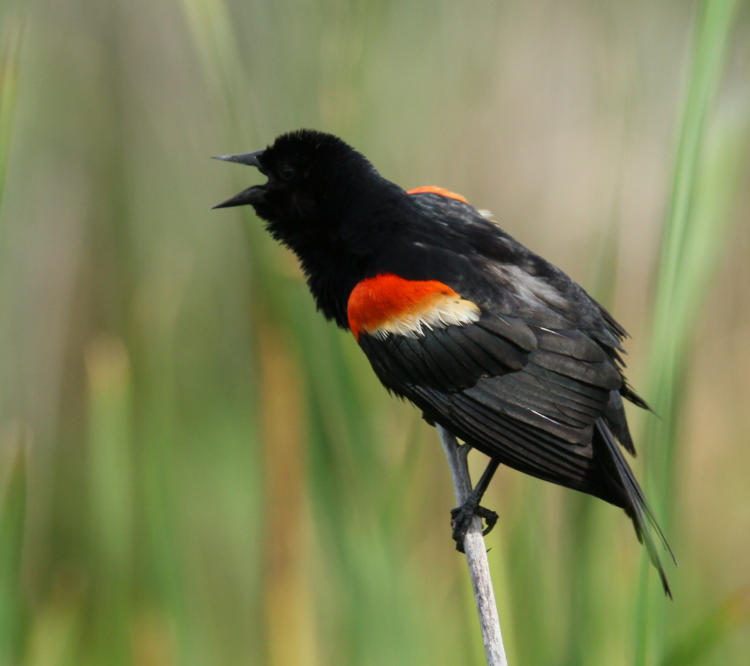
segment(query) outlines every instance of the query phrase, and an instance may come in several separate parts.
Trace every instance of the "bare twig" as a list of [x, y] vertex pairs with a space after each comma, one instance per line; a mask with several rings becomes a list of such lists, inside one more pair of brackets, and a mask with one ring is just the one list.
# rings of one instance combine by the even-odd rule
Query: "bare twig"
[[[464, 540], [464, 548], [470, 572], [480, 623], [488, 666], [508, 666], [504, 648], [499, 619], [482, 530], [482, 523], [479, 517], [475, 516]], [[459, 445], [455, 437], [448, 431], [437, 424], [437, 428], [450, 467], [458, 506], [462, 505], [468, 497], [472, 489], [467, 463], [468, 446]]]

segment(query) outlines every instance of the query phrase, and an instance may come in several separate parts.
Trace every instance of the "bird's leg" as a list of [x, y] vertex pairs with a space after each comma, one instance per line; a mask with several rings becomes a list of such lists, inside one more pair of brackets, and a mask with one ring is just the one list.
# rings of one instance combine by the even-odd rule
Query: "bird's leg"
[[[483, 535], [488, 534], [497, 522], [498, 517], [497, 513], [484, 507], [479, 504], [495, 472], [500, 464], [499, 460], [492, 458], [489, 462], [480, 479], [464, 503], [460, 506], [452, 509], [451, 514], [452, 535], [458, 551], [463, 552], [463, 544], [464, 538], [474, 516], [479, 516], [487, 524], [483, 531]], [[464, 455], [468, 455], [469, 446], [464, 446]]]

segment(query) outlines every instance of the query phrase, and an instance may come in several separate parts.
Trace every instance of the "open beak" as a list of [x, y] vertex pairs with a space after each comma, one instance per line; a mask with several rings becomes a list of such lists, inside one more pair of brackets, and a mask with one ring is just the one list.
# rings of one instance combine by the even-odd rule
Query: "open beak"
[[[230, 207], [255, 203], [261, 199], [265, 190], [265, 185], [257, 185], [248, 188], [223, 202], [213, 206], [214, 209]], [[234, 162], [258, 168], [263, 174], [263, 168], [259, 158], [263, 154], [263, 150], [248, 153], [214, 156], [213, 159]]]

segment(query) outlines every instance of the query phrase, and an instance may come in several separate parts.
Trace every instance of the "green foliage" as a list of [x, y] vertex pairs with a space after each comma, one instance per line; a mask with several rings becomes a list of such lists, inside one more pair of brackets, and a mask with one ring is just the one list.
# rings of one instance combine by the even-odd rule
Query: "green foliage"
[[0, 208], [2, 205], [3, 187], [7, 165], [16, 99], [18, 79], [18, 58], [21, 40], [22, 25], [19, 20], [11, 15], [7, 18], [0, 14], [0, 19], [6, 19], [1, 27], [0, 36]]
[[[688, 86], [675, 162], [670, 204], [664, 228], [654, 303], [649, 390], [651, 408], [662, 418], [649, 420], [644, 439], [661, 453], [656, 458], [652, 496], [657, 500], [664, 529], [669, 533], [673, 511], [673, 490], [679, 457], [676, 451], [682, 431], [681, 424], [687, 403], [685, 389], [695, 325], [721, 255], [731, 220], [728, 208], [735, 195], [736, 177], [743, 153], [738, 145], [748, 147], [746, 138], [750, 125], [746, 120], [739, 129], [727, 122], [712, 136], [705, 138], [706, 122], [723, 70], [723, 63], [736, 2], [721, 0], [707, 0], [703, 5], [697, 24]], [[663, 599], [656, 597], [652, 588], [642, 581], [637, 609], [636, 664], [658, 663], [665, 649], [664, 616], [666, 612]], [[649, 578], [649, 565], [643, 564], [642, 577]]]
[[[22, 599], [20, 577], [26, 503], [26, 470], [23, 450], [17, 441], [6, 441], [7, 452], [2, 461], [7, 471], [7, 476], [0, 499], [0, 622], [4, 629], [0, 636], [0, 660], [4, 663], [11, 663], [18, 658], [25, 615]], [[15, 439], [19, 433], [13, 433]]]
[[[671, 573], [676, 602], [665, 602], [651, 574], [638, 575], [639, 548], [625, 515], [603, 503], [500, 469], [487, 499], [501, 519], [488, 541], [505, 640], [511, 664], [742, 664], [749, 651], [746, 490], [750, 313], [746, 299], [749, 201], [741, 186], [748, 178], [750, 97], [746, 67], [750, 37], [747, 7], [708, 1], [691, 38], [695, 7], [687, 3], [509, 3], [268, 2], [185, 0], [175, 3], [73, 1], [0, 10], [0, 549], [0, 666], [135, 664], [479, 664], [484, 659], [468, 576], [449, 536], [450, 476], [436, 435], [411, 407], [386, 396], [349, 334], [338, 331], [316, 312], [294, 260], [271, 240], [249, 210], [210, 211], [210, 206], [258, 178], [250, 170], [209, 160], [209, 155], [258, 149], [282, 131], [308, 125], [340, 134], [365, 153], [385, 175], [407, 187], [442, 183], [492, 211], [509, 232], [570, 272], [608, 305], [632, 333], [629, 377], [662, 418], [632, 413], [639, 451], [646, 464], [648, 493], [682, 565]], [[681, 117], [683, 130], [674, 161], [671, 129]]]

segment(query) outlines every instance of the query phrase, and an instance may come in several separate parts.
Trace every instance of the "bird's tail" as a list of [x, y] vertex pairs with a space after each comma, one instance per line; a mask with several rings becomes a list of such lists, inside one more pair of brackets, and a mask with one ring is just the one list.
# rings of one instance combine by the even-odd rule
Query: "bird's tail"
[[606, 423], [603, 419], [598, 419], [596, 423], [597, 429], [606, 448], [607, 458], [604, 464], [613, 481], [618, 487], [623, 496], [623, 507], [633, 522], [638, 539], [645, 546], [651, 561], [658, 572], [666, 595], [671, 599], [672, 595], [666, 575], [659, 556], [656, 541], [658, 540], [676, 565], [676, 559], [653, 513], [618, 444]]

